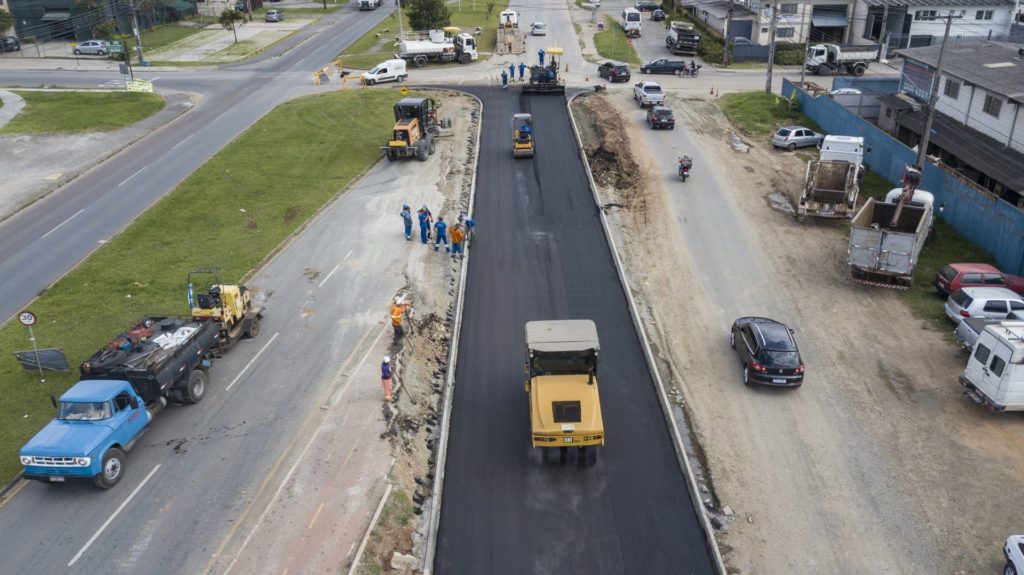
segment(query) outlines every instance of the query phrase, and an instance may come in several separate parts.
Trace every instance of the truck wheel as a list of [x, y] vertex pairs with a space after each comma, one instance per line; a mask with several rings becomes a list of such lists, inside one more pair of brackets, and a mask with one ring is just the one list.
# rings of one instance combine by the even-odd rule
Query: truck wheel
[[433, 155], [435, 152], [435, 148], [436, 144], [433, 138], [431, 137], [429, 138], [428, 139], [428, 150], [430, 155]]
[[427, 58], [421, 55], [413, 58], [413, 63], [415, 67], [421, 68], [425, 66], [427, 62]]
[[387, 156], [388, 161], [394, 161], [397, 159], [397, 155], [394, 151], [390, 150], [389, 149], [386, 153], [386, 158]]
[[246, 329], [245, 336], [248, 338], [255, 338], [259, 334], [260, 328], [260, 318], [257, 316], [253, 317]]
[[426, 161], [429, 155], [425, 139], [417, 143], [416, 150], [416, 158], [421, 161]]
[[207, 380], [206, 372], [200, 369], [194, 369], [190, 374], [186, 385], [182, 390], [183, 399], [186, 403], [195, 404], [201, 401], [205, 395]]
[[121, 479], [124, 473], [124, 460], [125, 456], [123, 451], [117, 448], [111, 448], [103, 455], [100, 473], [93, 477], [94, 486], [104, 489], [109, 489], [116, 485]]
[[458, 61], [462, 64], [466, 64], [470, 62], [471, 58], [469, 54], [465, 53], [464, 53], [459, 56]]
[[852, 71], [853, 75], [857, 76], [859, 77], [864, 75], [866, 68], [867, 67], [861, 64], [859, 64], [854, 67]]

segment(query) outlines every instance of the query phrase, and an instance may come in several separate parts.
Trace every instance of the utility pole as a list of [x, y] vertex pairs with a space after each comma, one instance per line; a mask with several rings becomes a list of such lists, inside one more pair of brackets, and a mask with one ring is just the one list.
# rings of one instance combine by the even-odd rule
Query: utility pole
[[811, 33], [811, 27], [813, 23], [811, 19], [811, 15], [813, 11], [811, 7], [811, 12], [807, 12], [811, 5], [804, 5], [805, 16], [807, 16], [807, 21], [804, 25], [805, 38], [804, 53], [804, 62], [801, 62], [801, 71], [800, 84], [802, 88], [805, 81], [806, 64], [805, 62], [808, 56], [809, 44]]
[[731, 28], [731, 22], [733, 14], [733, 0], [730, 0], [729, 3], [725, 28], [722, 66], [728, 66], [729, 62], [729, 58], [730, 40], [729, 35]]
[[919, 170], [923, 170], [925, 160], [929, 143], [930, 135], [934, 117], [934, 111], [937, 101], [939, 84], [941, 81], [942, 65], [945, 48], [950, 32], [952, 21], [962, 16], [953, 16], [953, 11], [950, 11], [945, 17], [947, 21], [944, 35], [940, 49], [936, 70], [931, 86], [926, 112], [926, 118], [924, 128], [919, 145], [917, 164]]
[[771, 16], [769, 44], [769, 56], [765, 92], [772, 93], [772, 78], [776, 39], [776, 26], [778, 9], [777, 5], [773, 7], [770, 3], [765, 6], [771, 10]]
[[143, 61], [143, 54], [136, 7], [135, 8], [134, 0], [129, 0], [130, 11], [132, 24], [133, 34], [136, 46], [137, 56], [141, 65]]
[[879, 62], [883, 59], [887, 59], [888, 52], [887, 47], [888, 44], [886, 40], [888, 11], [889, 9], [889, 0], [885, 0], [884, 5], [879, 39], [881, 46], [879, 53]]

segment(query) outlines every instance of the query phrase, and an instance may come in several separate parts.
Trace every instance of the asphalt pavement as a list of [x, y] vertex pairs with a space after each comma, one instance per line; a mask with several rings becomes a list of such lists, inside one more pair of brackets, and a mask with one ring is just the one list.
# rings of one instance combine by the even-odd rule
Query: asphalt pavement
[[[434, 572], [447, 574], [598, 573], [715, 573], [707, 541], [688, 491], [614, 264], [574, 136], [564, 98], [553, 96], [521, 96], [518, 90], [493, 89], [476, 92], [485, 103], [475, 213], [479, 225], [467, 281], [436, 558]], [[592, 465], [581, 465], [574, 453], [563, 462], [542, 463], [539, 451], [530, 447], [528, 401], [524, 390], [525, 322], [546, 319], [593, 319], [601, 341], [600, 390], [607, 441]], [[533, 160], [512, 158], [510, 119], [515, 112], [533, 113], [537, 154]]]

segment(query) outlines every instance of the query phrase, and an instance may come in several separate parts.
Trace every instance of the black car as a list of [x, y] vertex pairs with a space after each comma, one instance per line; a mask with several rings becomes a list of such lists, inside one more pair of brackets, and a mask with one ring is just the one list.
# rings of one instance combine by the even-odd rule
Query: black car
[[19, 51], [21, 48], [19, 40], [17, 38], [8, 36], [0, 36], [0, 52], [10, 52]]
[[652, 11], [656, 10], [660, 8], [659, 4], [650, 0], [637, 0], [634, 6], [636, 10], [643, 11]]
[[773, 386], [799, 387], [803, 382], [804, 366], [791, 329], [784, 324], [771, 319], [759, 317], [743, 317], [736, 320], [732, 326], [730, 336], [730, 344], [736, 351], [743, 366], [743, 380], [745, 385], [756, 383]]
[[656, 9], [652, 11], [651, 18], [652, 21], [664, 21], [666, 18], [666, 13], [661, 9]]
[[654, 106], [648, 109], [646, 121], [652, 129], [665, 128], [670, 129], [674, 129], [674, 115], [670, 108], [662, 106]]
[[624, 63], [608, 61], [600, 65], [598, 69], [598, 73], [601, 78], [606, 78], [610, 82], [628, 82], [631, 78], [629, 67]]

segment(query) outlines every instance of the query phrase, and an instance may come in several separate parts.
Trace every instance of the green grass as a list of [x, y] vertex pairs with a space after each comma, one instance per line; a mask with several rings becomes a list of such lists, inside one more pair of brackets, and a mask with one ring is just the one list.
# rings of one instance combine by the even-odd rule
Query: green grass
[[[392, 57], [398, 50], [393, 40], [399, 36], [397, 13], [392, 13], [389, 17], [361, 37], [339, 56], [346, 68], [368, 69]], [[489, 18], [485, 1], [462, 0], [460, 11], [459, 4], [448, 4], [452, 11], [451, 24], [471, 33], [479, 26], [483, 30], [477, 37], [477, 48], [480, 53], [480, 59], [486, 59], [493, 50], [496, 42], [496, 31], [498, 14], [508, 6], [508, 0], [496, 0]], [[407, 18], [403, 15], [403, 22], [406, 32], [410, 31]], [[431, 62], [431, 66], [444, 65]]]
[[[169, 25], [141, 32], [141, 40], [144, 51], [155, 50], [188, 37], [201, 31], [200, 27]], [[130, 50], [134, 50], [134, 42], [130, 39], [125, 41], [126, 49]]]
[[787, 100], [776, 95], [759, 91], [734, 93], [724, 96], [719, 100], [719, 104], [725, 114], [742, 133], [754, 139], [768, 139], [778, 127], [790, 124], [799, 124], [820, 132], [820, 127], [806, 116], [798, 111], [792, 110]]
[[[392, 108], [397, 94], [390, 90], [347, 90], [294, 100], [281, 106], [259, 121], [130, 225], [44, 293], [28, 307], [39, 317], [35, 332], [40, 347], [62, 348], [74, 367], [131, 323], [147, 314], [188, 314], [184, 284], [187, 273], [197, 267], [219, 267], [224, 282], [237, 282], [254, 269], [313, 214], [380, 156], [379, 148], [393, 124]], [[0, 486], [20, 470], [16, 451], [54, 415], [48, 395], [59, 395], [76, 381], [74, 375], [49, 373], [42, 385], [33, 373], [23, 371], [14, 360], [13, 351], [31, 349], [26, 329], [15, 321], [0, 327], [0, 410], [7, 415], [0, 421]]]
[[403, 528], [409, 527], [414, 517], [414, 505], [409, 495], [403, 489], [395, 487], [378, 520], [369, 538], [371, 552], [364, 554], [361, 562], [360, 571], [376, 575], [389, 571], [388, 567], [391, 557], [390, 552], [386, 556], [380, 551], [390, 551], [390, 549], [380, 549], [382, 545], [394, 545], [394, 540], [385, 541], [385, 535], [389, 535], [392, 539]]
[[605, 30], [594, 35], [594, 41], [597, 52], [603, 59], [619, 61], [630, 64], [639, 64], [640, 60], [636, 50], [631, 46], [623, 28], [613, 17], [605, 16]]
[[127, 92], [42, 92], [27, 91], [18, 93], [25, 101], [25, 108], [0, 130], [4, 134], [52, 133], [76, 133], [114, 130], [134, 123], [150, 116], [161, 110], [166, 102], [162, 97], [154, 94]]

